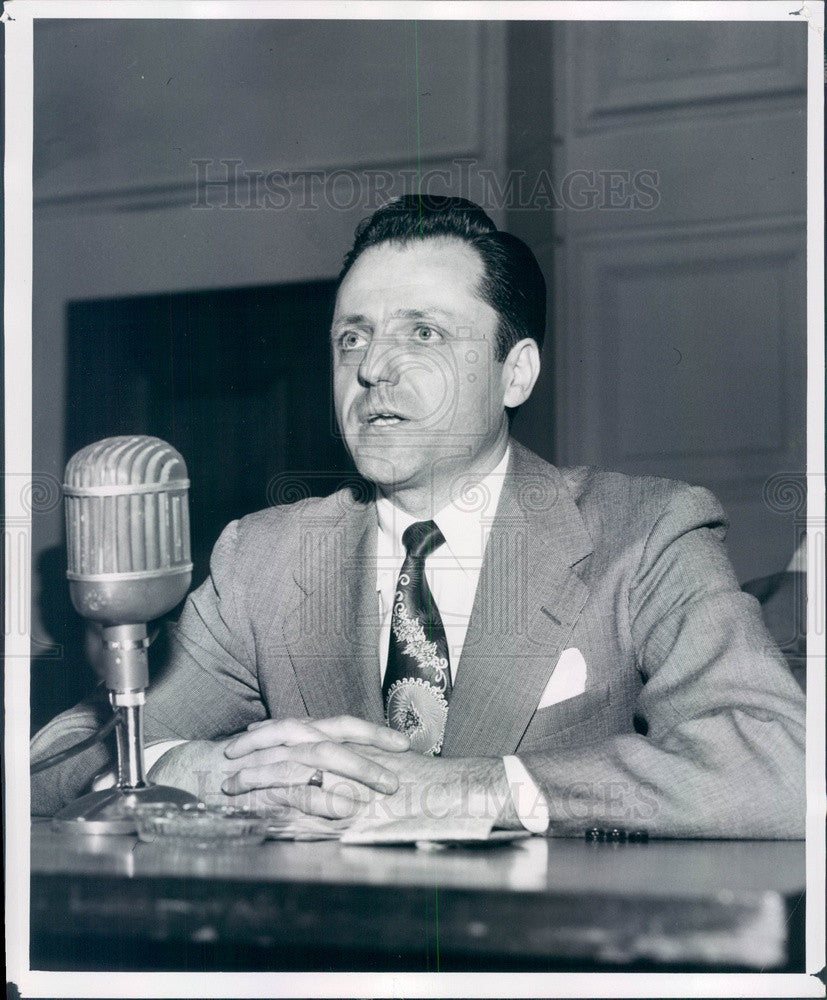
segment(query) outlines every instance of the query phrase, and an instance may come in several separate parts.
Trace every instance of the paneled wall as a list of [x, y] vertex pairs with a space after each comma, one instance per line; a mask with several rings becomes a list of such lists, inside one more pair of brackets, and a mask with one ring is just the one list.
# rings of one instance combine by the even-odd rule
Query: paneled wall
[[[719, 496], [731, 518], [730, 551], [741, 579], [783, 569], [797, 544], [793, 521], [778, 514], [763, 498], [764, 485], [772, 475], [805, 470], [806, 318], [805, 314], [806, 28], [802, 25], [763, 23], [574, 23], [513, 27], [510, 52], [532, 50], [530, 62], [511, 66], [522, 109], [510, 127], [510, 159], [531, 171], [550, 170], [559, 204], [553, 211], [511, 211], [508, 222], [537, 249], [545, 270], [554, 274], [553, 345], [546, 355], [555, 401], [541, 400], [559, 463], [596, 464], [632, 473], [672, 477], [708, 486]], [[535, 118], [549, 118], [543, 136], [525, 127], [532, 92]]]

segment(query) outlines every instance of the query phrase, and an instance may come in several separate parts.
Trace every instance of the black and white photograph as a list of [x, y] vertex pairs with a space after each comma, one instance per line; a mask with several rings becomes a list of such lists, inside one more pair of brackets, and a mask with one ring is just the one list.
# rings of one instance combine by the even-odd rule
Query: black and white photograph
[[550, 996], [824, 996], [824, 572], [823, 117], [824, 3], [109, 3], [11, 0], [5, 4], [4, 650], [7, 975], [11, 997]]

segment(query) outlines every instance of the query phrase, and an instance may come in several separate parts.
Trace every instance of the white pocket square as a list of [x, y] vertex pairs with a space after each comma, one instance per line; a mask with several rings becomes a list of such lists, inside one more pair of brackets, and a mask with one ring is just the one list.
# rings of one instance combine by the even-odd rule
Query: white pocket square
[[587, 672], [587, 667], [583, 656], [579, 649], [572, 647], [564, 650], [559, 659], [538, 704], [538, 709], [546, 708], [581, 694], [585, 691]]

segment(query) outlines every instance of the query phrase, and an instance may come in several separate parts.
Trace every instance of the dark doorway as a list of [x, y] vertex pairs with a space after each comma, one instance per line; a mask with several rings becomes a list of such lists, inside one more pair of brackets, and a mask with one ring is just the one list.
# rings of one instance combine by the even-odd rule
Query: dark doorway
[[[76, 302], [69, 306], [67, 318], [68, 351], [66, 433], [66, 459], [83, 446], [106, 437], [123, 434], [153, 434], [169, 442], [185, 457], [191, 481], [190, 498], [194, 587], [206, 577], [211, 549], [227, 522], [272, 504], [331, 492], [352, 475], [352, 465], [336, 430], [331, 398], [329, 337], [335, 282], [321, 282], [167, 294]], [[83, 623], [71, 607], [65, 577], [65, 553], [54, 548], [40, 559], [42, 618], [65, 652], [58, 670], [53, 660], [35, 658], [32, 675], [32, 722], [34, 729], [81, 698], [96, 680], [91, 669], [66, 671], [65, 662], [83, 663]]]
[[352, 466], [336, 432], [331, 400], [328, 335], [335, 283], [325, 282], [147, 296], [71, 304], [68, 316], [70, 369], [68, 374], [67, 455], [97, 439], [118, 434], [153, 434], [169, 442], [183, 454], [189, 468], [194, 584], [207, 573], [209, 553], [222, 528], [233, 519], [294, 495], [281, 478], [288, 470], [297, 487], [319, 496], [331, 491]]

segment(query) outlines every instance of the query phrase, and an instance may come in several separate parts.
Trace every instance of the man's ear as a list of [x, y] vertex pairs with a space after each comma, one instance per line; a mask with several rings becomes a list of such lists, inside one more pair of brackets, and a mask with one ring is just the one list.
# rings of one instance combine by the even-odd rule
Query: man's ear
[[504, 407], [509, 408], [516, 408], [528, 399], [538, 378], [540, 370], [540, 354], [536, 341], [530, 338], [525, 338], [512, 347], [505, 360], [502, 374], [504, 393]]

